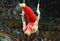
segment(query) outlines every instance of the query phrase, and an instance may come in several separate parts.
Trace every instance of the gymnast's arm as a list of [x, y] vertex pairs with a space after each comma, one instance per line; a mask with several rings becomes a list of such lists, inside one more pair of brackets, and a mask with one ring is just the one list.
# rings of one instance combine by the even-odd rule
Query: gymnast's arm
[[23, 28], [24, 31], [26, 24], [24, 17], [24, 11], [22, 9], [22, 18]]
[[[23, 27], [23, 31], [24, 31], [26, 24], [24, 17], [24, 12], [22, 8], [22, 18]], [[20, 5], [21, 9], [24, 5], [25, 7], [25, 3], [19, 3], [19, 7]]]
[[36, 12], [37, 12], [38, 15], [36, 21], [35, 22], [35, 26], [37, 23], [37, 26], [40, 18], [40, 13], [41, 15], [39, 8], [39, 3], [38, 3]]

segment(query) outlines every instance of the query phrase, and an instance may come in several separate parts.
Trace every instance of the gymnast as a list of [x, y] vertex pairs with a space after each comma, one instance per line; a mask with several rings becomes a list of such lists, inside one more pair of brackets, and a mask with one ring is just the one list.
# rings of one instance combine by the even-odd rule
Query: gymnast
[[[24, 3], [20, 3], [19, 5], [22, 9], [22, 16], [23, 28], [24, 33], [28, 35], [29, 36], [32, 34], [37, 32], [38, 30], [38, 25], [40, 17], [39, 4], [38, 2], [36, 13], [37, 11], [37, 16], [36, 14], [31, 8]], [[26, 23], [26, 21], [24, 15], [26, 15], [26, 18], [28, 22], [27, 26]]]

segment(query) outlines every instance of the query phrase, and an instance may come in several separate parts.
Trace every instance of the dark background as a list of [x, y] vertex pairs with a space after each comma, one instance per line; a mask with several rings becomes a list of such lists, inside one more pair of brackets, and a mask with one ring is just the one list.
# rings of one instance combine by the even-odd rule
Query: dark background
[[[42, 39], [44, 40], [44, 39], [47, 39], [47, 41], [49, 40], [51, 40], [51, 41], [60, 41], [60, 0], [40, 0], [40, 11], [41, 11], [41, 17], [39, 22], [39, 30], [37, 31], [37, 33], [33, 34], [29, 37], [27, 36], [23, 33], [23, 30], [22, 30], [22, 19], [21, 19], [21, 15], [20, 14], [21, 14], [21, 8], [19, 7], [19, 3], [22, 3], [22, 0], [0, 0], [0, 31], [6, 32], [9, 33], [9, 35], [11, 35], [14, 36], [15, 39], [13, 40], [16, 41], [16, 39], [21, 39], [22, 40], [24, 39], [24, 41], [26, 40], [26, 41], [29, 41], [29, 40], [31, 41], [34, 40], [35, 41], [36, 40], [37, 41], [37, 40], [40, 41]], [[27, 0], [25, 2], [28, 6], [30, 6], [33, 10], [36, 11], [36, 7], [37, 7], [38, 1], [37, 0]], [[40, 39], [40, 40], [39, 39]]]

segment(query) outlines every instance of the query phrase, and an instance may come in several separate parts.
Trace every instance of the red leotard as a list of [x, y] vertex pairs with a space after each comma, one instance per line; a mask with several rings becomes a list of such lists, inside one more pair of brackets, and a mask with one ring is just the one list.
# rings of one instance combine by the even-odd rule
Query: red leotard
[[25, 13], [26, 17], [29, 23], [30, 22], [35, 22], [35, 21], [37, 17], [32, 9], [26, 5], [27, 6], [22, 7], [22, 8]]
[[28, 28], [31, 32], [32, 30], [33, 25], [34, 26], [35, 21], [37, 17], [32, 9], [26, 5], [27, 6], [22, 7], [23, 10], [25, 14], [28, 21], [28, 23], [25, 29], [25, 32]]
[[29, 22], [26, 27], [25, 30], [25, 32], [28, 28], [31, 32], [32, 30], [32, 28], [34, 24], [34, 22]]

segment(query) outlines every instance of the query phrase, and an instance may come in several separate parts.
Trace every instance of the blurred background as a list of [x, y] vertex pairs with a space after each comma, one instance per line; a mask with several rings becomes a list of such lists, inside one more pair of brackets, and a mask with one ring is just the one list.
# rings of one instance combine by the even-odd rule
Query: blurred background
[[[58, 0], [40, 0], [40, 8], [41, 14], [41, 18], [39, 22], [39, 31], [38, 29], [37, 33], [33, 34], [29, 37], [23, 33], [22, 26], [21, 14], [20, 16], [21, 12], [21, 8], [19, 7], [19, 3], [22, 3], [24, 1], [20, 0], [0, 0], [0, 33], [3, 32], [5, 32], [7, 34], [12, 36], [12, 40], [15, 41], [60, 41], [60, 1]], [[25, 0], [25, 3], [33, 9], [33, 11], [36, 11], [36, 7], [37, 7], [38, 0]], [[9, 35], [9, 37], [10, 37], [10, 36]], [[4, 33], [3, 33], [3, 34], [4, 34]]]

